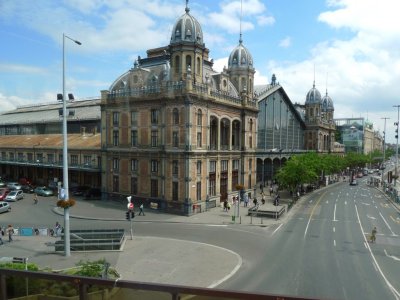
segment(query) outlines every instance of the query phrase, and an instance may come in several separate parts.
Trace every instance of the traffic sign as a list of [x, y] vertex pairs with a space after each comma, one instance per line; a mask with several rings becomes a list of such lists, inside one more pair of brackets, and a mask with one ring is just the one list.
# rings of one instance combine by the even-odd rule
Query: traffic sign
[[134, 208], [134, 204], [132, 203], [128, 203], [127, 207], [129, 210], [133, 210]]

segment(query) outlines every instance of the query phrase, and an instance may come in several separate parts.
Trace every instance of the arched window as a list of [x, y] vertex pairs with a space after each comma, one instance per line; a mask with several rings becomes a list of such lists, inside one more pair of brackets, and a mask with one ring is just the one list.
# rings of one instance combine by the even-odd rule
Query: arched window
[[192, 56], [188, 55], [186, 57], [186, 67], [190, 66], [191, 68], [192, 66], [191, 57]]
[[251, 118], [249, 121], [249, 130], [252, 131], [253, 129], [253, 121]]
[[174, 108], [173, 111], [173, 123], [174, 125], [178, 125], [179, 123], [179, 112], [177, 108]]
[[197, 119], [197, 124], [198, 126], [202, 126], [202, 113], [201, 109], [198, 110]]
[[200, 73], [201, 69], [201, 64], [200, 63], [201, 61], [199, 57], [197, 57], [197, 66], [196, 67], [197, 75], [198, 75], [202, 74]]
[[175, 58], [175, 72], [178, 73], [179, 73], [180, 65], [180, 57], [178, 54]]

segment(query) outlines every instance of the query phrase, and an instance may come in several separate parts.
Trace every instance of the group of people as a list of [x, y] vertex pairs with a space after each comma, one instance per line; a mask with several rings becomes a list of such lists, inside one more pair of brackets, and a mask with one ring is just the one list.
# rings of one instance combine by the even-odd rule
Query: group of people
[[0, 245], [3, 245], [4, 243], [2, 238], [7, 235], [8, 237], [9, 242], [12, 242], [13, 240], [12, 236], [14, 235], [14, 229], [12, 225], [10, 224], [6, 227], [8, 228], [2, 228], [0, 225]]

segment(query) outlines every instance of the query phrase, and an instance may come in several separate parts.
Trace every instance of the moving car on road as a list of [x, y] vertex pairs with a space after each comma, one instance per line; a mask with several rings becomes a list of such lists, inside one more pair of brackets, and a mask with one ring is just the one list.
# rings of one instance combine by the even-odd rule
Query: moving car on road
[[43, 186], [41, 187], [37, 187], [34, 189], [34, 193], [35, 193], [39, 196], [45, 196], [45, 197], [49, 196], [53, 196], [54, 194], [52, 190], [47, 187]]
[[13, 190], [6, 196], [5, 201], [11, 202], [9, 201], [15, 201], [22, 200], [24, 197], [23, 191], [21, 190]]
[[11, 211], [11, 205], [10, 207], [9, 203], [5, 202], [0, 202], [0, 213]]

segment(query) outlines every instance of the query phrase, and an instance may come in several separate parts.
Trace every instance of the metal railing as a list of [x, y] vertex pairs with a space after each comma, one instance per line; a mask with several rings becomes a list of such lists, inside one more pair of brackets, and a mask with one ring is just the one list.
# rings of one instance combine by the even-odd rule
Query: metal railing
[[[52, 284], [68, 284], [70, 289], [78, 298], [72, 298], [82, 300], [95, 299], [92, 294], [89, 288], [97, 287], [98, 292], [104, 290], [103, 295], [108, 295], [104, 299], [116, 299], [120, 300], [129, 299], [169, 299], [173, 300], [186, 299], [191, 299], [214, 300], [219, 299], [223, 300], [230, 299], [263, 300], [272, 300], [317, 299], [267, 294], [227, 290], [195, 287], [165, 284], [146, 283], [126, 280], [117, 280], [67, 275], [40, 271], [36, 272], [31, 271], [0, 268], [0, 300], [4, 300], [19, 297], [18, 299], [49, 299], [49, 294], [44, 298], [39, 296], [43, 296], [39, 281], [46, 281], [46, 288]], [[71, 299], [63, 296], [56, 297], [58, 299]]]

